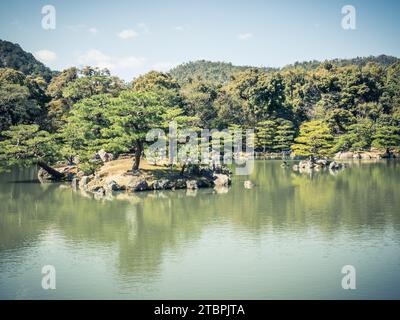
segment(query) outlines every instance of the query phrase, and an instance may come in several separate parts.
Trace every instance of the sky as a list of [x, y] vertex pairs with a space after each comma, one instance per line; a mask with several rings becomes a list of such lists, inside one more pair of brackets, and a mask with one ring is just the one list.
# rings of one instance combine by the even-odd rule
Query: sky
[[[61, 70], [71, 66], [81, 67], [87, 65], [109, 68], [113, 74], [129, 80], [152, 69], [164, 71], [181, 63], [200, 59], [230, 62], [236, 65], [279, 67], [299, 61], [318, 60], [385, 54], [400, 57], [400, 1], [340, 0], [322, 0], [236, 1], [200, 0], [196, 1], [118, 0], [109, 1], [99, 0], [63, 0], [0, 0], [0, 39], [17, 43], [25, 50], [33, 53], [36, 58], [54, 70]], [[42, 28], [42, 21], [46, 14], [42, 14], [42, 7], [52, 5], [55, 9], [55, 29]], [[342, 20], [348, 12], [342, 13], [342, 8], [349, 4], [355, 8], [355, 29], [343, 29]]]

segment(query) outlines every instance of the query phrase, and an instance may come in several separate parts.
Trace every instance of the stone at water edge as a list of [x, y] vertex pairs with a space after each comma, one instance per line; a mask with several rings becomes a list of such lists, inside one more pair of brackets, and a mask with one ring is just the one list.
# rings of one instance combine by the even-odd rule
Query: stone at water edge
[[339, 152], [335, 154], [334, 158], [337, 159], [353, 159], [354, 155], [354, 153], [352, 152]]
[[161, 179], [153, 181], [152, 185], [152, 189], [156, 190], [160, 190], [171, 189], [172, 187], [171, 181], [167, 179]]
[[79, 188], [83, 190], [87, 190], [88, 184], [91, 180], [92, 179], [88, 176], [84, 176], [80, 179], [79, 184]]
[[335, 162], [334, 160], [331, 164], [330, 162], [329, 169], [332, 170], [337, 170], [342, 169], [346, 166], [344, 164]]
[[190, 190], [193, 190], [198, 189], [198, 184], [196, 180], [190, 180], [186, 181], [186, 188]]
[[108, 192], [119, 191], [121, 190], [121, 187], [113, 180], [111, 181], [110, 181], [104, 185], [104, 189]]
[[214, 179], [214, 186], [219, 187], [227, 187], [230, 185], [231, 181], [230, 177], [228, 175], [224, 174], [215, 174], [213, 175]]
[[128, 182], [127, 187], [126, 186], [128, 192], [134, 192], [148, 190], [148, 184], [146, 180], [144, 178], [140, 177], [134, 177]]
[[254, 187], [255, 185], [252, 181], [248, 180], [244, 182], [244, 186], [246, 189], [250, 189]]

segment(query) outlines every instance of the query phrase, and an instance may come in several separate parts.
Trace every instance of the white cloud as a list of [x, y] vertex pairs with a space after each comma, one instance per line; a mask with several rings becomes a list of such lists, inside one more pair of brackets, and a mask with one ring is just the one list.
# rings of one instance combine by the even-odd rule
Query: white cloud
[[93, 27], [89, 28], [88, 30], [91, 34], [96, 35], [98, 33], [98, 29]]
[[247, 40], [253, 37], [253, 34], [251, 33], [239, 33], [241, 34], [237, 34], [239, 35], [237, 36], [239, 40]]
[[128, 39], [137, 37], [139, 34], [135, 31], [131, 29], [126, 29], [128, 30], [123, 30], [116, 35], [122, 39]]
[[184, 28], [181, 26], [175, 26], [174, 25], [173, 30], [178, 31], [183, 31]]
[[168, 71], [177, 65], [178, 65], [177, 63], [167, 62], [158, 62], [153, 65], [152, 64], [152, 69], [153, 69], [157, 71], [161, 71], [163, 72]]
[[34, 54], [35, 58], [44, 63], [49, 63], [55, 61], [57, 58], [57, 56], [55, 52], [45, 49], [37, 51]]
[[118, 73], [122, 70], [139, 68], [144, 66], [147, 60], [146, 58], [142, 57], [129, 56], [125, 57], [113, 57], [106, 54], [96, 49], [92, 49], [80, 55], [79, 54], [77, 61], [79, 65], [84, 66], [91, 66], [101, 68], [106, 68], [113, 72]]

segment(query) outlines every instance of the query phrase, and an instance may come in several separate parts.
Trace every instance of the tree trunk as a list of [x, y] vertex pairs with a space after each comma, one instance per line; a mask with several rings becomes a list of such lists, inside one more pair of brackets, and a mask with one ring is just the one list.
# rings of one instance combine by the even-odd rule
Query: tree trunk
[[186, 164], [185, 162], [182, 166], [180, 173], [180, 174], [182, 177], [186, 168]]
[[141, 142], [137, 142], [135, 152], [135, 156], [133, 165], [132, 170], [133, 172], [139, 170], [141, 156], [143, 149], [143, 143]]
[[60, 180], [66, 176], [62, 173], [49, 166], [44, 162], [39, 160], [38, 162], [37, 160], [37, 165], [44, 170], [49, 174], [56, 180]]

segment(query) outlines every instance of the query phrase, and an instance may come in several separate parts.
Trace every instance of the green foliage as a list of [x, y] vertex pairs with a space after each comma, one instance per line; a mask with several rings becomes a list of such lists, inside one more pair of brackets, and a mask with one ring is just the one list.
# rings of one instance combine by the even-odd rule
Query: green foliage
[[63, 96], [63, 91], [69, 84], [77, 79], [79, 70], [77, 68], [73, 67], [63, 71], [54, 77], [52, 79], [47, 88], [47, 94], [53, 98], [54, 99], [61, 99]]
[[172, 77], [168, 74], [160, 72], [155, 71], [151, 71], [143, 75], [132, 81], [132, 90], [141, 92], [146, 91], [154, 91], [161, 90], [165, 89], [176, 90], [176, 91], [180, 89], [180, 85], [178, 84], [177, 80]]
[[276, 122], [272, 120], [264, 120], [266, 121], [261, 121], [257, 124], [256, 129], [256, 138], [255, 147], [260, 150], [264, 152], [269, 151], [269, 152], [273, 151], [274, 147], [274, 141], [276, 134]]
[[132, 91], [137, 92], [145, 92], [157, 95], [160, 99], [160, 103], [167, 107], [182, 107], [183, 105], [182, 98], [180, 92], [180, 86], [177, 81], [168, 74], [160, 72], [155, 71], [151, 71], [146, 74], [139, 77], [133, 80], [131, 84]]
[[40, 123], [44, 114], [44, 105], [46, 101], [43, 91], [39, 85], [34, 79], [27, 77], [21, 72], [6, 68], [4, 69], [0, 69], [0, 132], [7, 129], [11, 126], [23, 123]]
[[241, 101], [241, 103], [246, 121], [249, 125], [254, 127], [257, 122], [261, 121], [267, 117], [272, 115], [277, 116], [285, 115], [288, 111], [284, 103], [284, 87], [283, 80], [280, 74], [268, 74], [257, 69], [250, 69], [236, 75], [234, 79], [225, 86], [224, 90]]
[[184, 103], [185, 109], [188, 115], [194, 116], [199, 119], [198, 125], [203, 128], [212, 128], [216, 126], [215, 124], [217, 116], [217, 111], [214, 102], [216, 100], [218, 93], [216, 86], [210, 83], [194, 82], [189, 84], [182, 89], [182, 95], [184, 99]]
[[291, 121], [280, 118], [272, 119], [259, 122], [256, 127], [256, 148], [263, 151], [274, 152], [280, 152], [289, 150], [293, 142], [295, 133], [293, 124]]
[[373, 132], [374, 128], [373, 123], [370, 119], [360, 119], [358, 122], [349, 126], [347, 133], [339, 136], [336, 143], [335, 147], [335, 151], [349, 151], [347, 150], [355, 151], [368, 150], [371, 146]]
[[15, 164], [28, 166], [37, 163], [38, 161], [51, 162], [49, 163], [56, 161], [59, 157], [58, 147], [54, 138], [54, 137], [47, 132], [40, 130], [38, 125], [19, 125], [10, 127], [10, 129], [2, 133], [4, 140], [0, 142], [0, 163], [4, 166], [10, 166]]
[[279, 118], [278, 120], [277, 118], [277, 127], [274, 139], [274, 150], [279, 152], [284, 151], [288, 151], [293, 143], [295, 135], [295, 133], [294, 126], [292, 122], [288, 120]]
[[67, 124], [62, 131], [62, 136], [67, 147], [63, 149], [64, 156], [70, 158], [79, 154], [81, 162], [86, 162], [91, 159], [98, 150], [104, 149], [115, 154], [139, 151], [139, 158], [146, 142], [146, 135], [151, 129], [162, 128], [167, 128], [168, 122], [174, 120], [179, 122], [192, 119], [182, 115], [182, 111], [176, 108], [166, 107], [159, 102], [163, 100], [158, 95], [145, 92], [122, 91], [118, 97], [113, 97], [109, 95], [99, 95], [86, 99], [82, 100], [73, 107], [67, 120]]
[[334, 138], [328, 125], [320, 120], [314, 120], [307, 122], [303, 123], [300, 128], [300, 132], [299, 136], [295, 140], [295, 144], [291, 146], [294, 154], [298, 156], [310, 156], [314, 155], [324, 157], [328, 156], [332, 154], [333, 140]]
[[[183, 85], [196, 81], [205, 82], [212, 82], [218, 84], [223, 84], [229, 82], [233, 77], [236, 73], [244, 71], [254, 67], [244, 66], [235, 66], [230, 63], [220, 62], [214, 62], [202, 60], [197, 61], [185, 63], [178, 66], [174, 68], [169, 72], [171, 76], [179, 81]], [[261, 70], [273, 70], [275, 69], [269, 68], [258, 68]]]
[[382, 148], [389, 149], [396, 148], [400, 147], [400, 128], [398, 125], [396, 126], [388, 124], [378, 124], [376, 128], [376, 131], [372, 138], [372, 146], [376, 148]]
[[67, 84], [65, 88], [62, 91], [62, 96], [67, 99], [74, 103], [80, 100], [91, 97], [95, 95], [104, 94], [110, 94], [116, 96], [125, 88], [124, 83], [119, 78], [110, 76], [109, 71], [107, 70], [100, 70], [95, 68], [85, 67], [81, 72], [83, 76], [77, 78], [73, 81]]

